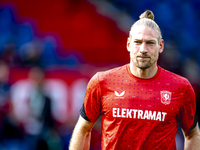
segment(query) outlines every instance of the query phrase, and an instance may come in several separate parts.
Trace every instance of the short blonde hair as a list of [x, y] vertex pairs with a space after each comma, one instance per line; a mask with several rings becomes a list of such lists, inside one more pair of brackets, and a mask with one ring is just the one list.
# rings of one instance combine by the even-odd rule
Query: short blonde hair
[[148, 10], [147, 10], [139, 16], [140, 19], [133, 24], [129, 33], [129, 38], [130, 38], [132, 37], [131, 32], [134, 27], [139, 26], [146, 26], [153, 29], [157, 31], [158, 35], [158, 40], [159, 42], [162, 38], [161, 30], [160, 29], [156, 22], [154, 20], [154, 15], [152, 11]]

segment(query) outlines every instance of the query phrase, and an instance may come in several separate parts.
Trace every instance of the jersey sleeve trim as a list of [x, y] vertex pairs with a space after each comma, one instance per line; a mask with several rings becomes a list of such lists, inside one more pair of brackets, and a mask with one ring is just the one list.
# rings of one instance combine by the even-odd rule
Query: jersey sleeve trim
[[91, 122], [87, 116], [85, 111], [84, 104], [83, 104], [80, 110], [80, 115], [86, 120], [90, 122]]
[[198, 117], [196, 113], [195, 115], [194, 122], [192, 126], [189, 130], [191, 130], [195, 128], [197, 124], [198, 120]]

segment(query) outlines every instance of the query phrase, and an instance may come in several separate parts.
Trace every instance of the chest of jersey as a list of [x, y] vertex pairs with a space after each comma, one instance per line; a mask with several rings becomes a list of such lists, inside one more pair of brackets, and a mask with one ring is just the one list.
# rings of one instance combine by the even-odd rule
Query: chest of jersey
[[160, 68], [159, 69], [157, 74], [151, 79], [140, 79], [132, 75], [128, 69], [128, 67], [122, 67], [110, 71], [98, 74], [98, 78], [94, 81], [94, 87], [92, 93], [89, 98], [89, 102], [85, 104], [89, 109], [88, 114], [92, 114], [90, 118], [94, 120], [101, 115], [102, 127], [102, 141], [103, 149], [141, 149], [175, 149], [175, 140], [178, 123], [183, 128], [187, 130], [191, 127], [192, 117], [194, 114], [194, 94], [186, 79], [169, 72]]
[[102, 114], [107, 116], [107, 119], [126, 119], [133, 120], [131, 119], [138, 120], [149, 120], [161, 122], [168, 121], [175, 121], [179, 111], [181, 105], [181, 101], [183, 94], [177, 86], [173, 86], [173, 83], [165, 82], [154, 81], [150, 82], [132, 82], [125, 81], [123, 82], [116, 82], [111, 86], [108, 82], [104, 88], [102, 92], [103, 96], [102, 105]]

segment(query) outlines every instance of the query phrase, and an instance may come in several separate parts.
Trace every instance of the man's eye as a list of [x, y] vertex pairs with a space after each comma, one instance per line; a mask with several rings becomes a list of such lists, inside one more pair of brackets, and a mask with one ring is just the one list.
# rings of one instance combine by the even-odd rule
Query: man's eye
[[134, 43], [138, 44], [142, 43], [139, 41], [134, 41]]
[[154, 44], [154, 42], [147, 42], [147, 44]]

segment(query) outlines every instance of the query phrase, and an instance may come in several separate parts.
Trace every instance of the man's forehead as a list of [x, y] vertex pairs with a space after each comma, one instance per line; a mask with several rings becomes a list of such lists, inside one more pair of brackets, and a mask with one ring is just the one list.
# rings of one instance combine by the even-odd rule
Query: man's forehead
[[138, 39], [138, 40], [146, 38], [144, 39], [149, 40], [157, 40], [158, 36], [157, 32], [153, 29], [145, 26], [137, 26], [133, 28], [132, 28], [131, 32], [130, 32], [133, 40], [134, 39]]

